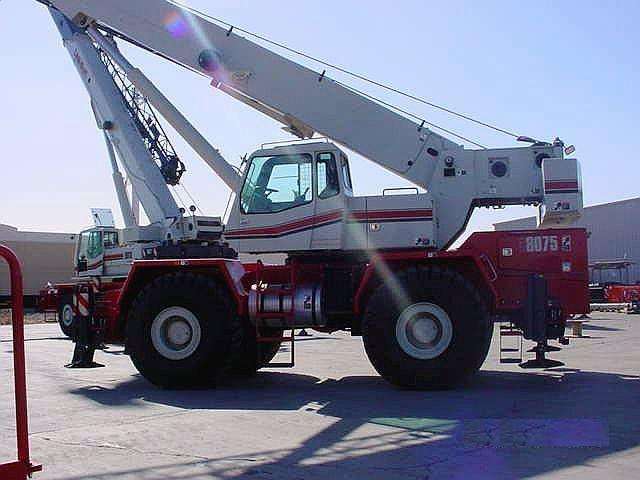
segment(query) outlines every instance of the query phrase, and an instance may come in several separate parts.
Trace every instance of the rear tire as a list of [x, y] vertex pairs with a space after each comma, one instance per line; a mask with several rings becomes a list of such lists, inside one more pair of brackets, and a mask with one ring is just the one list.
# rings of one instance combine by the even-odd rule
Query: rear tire
[[127, 349], [136, 368], [148, 380], [159, 387], [175, 389], [213, 386], [229, 372], [242, 343], [242, 332], [240, 322], [227, 290], [215, 280], [206, 276], [187, 273], [174, 273], [157, 278], [139, 293], [132, 306], [127, 319]]
[[73, 305], [73, 295], [69, 294], [61, 296], [58, 307], [58, 323], [64, 335], [74, 340], [75, 332], [75, 315]]
[[388, 381], [401, 387], [413, 389], [447, 389], [462, 383], [479, 370], [488, 353], [493, 329], [485, 304], [472, 284], [456, 272], [434, 266], [413, 268], [399, 273], [395, 285], [382, 284], [374, 291], [367, 304], [363, 321], [363, 338], [366, 352], [375, 369]]

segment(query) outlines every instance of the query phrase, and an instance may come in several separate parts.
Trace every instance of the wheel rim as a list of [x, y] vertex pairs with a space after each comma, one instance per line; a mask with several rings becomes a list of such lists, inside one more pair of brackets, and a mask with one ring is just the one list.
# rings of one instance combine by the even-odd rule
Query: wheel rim
[[429, 303], [418, 303], [410, 306], [402, 312], [398, 319], [396, 327], [396, 337], [399, 345], [406, 354], [416, 359], [425, 360], [436, 358], [444, 352], [449, 346], [453, 337], [453, 325], [447, 313], [437, 305]]
[[74, 315], [73, 308], [71, 305], [67, 304], [63, 307], [61, 314], [61, 320], [62, 324], [66, 327], [71, 327], [73, 323], [74, 319]]
[[172, 307], [162, 311], [157, 315], [152, 324], [151, 331], [152, 340], [154, 347], [159, 354], [168, 359], [176, 361], [185, 359], [191, 356], [197, 349], [200, 343], [202, 334], [200, 324], [198, 318], [190, 311], [182, 307]]

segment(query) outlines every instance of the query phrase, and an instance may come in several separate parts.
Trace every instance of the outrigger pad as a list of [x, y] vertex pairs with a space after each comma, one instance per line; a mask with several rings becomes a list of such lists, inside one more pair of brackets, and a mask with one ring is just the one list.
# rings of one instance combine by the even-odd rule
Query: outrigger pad
[[546, 369], [560, 367], [566, 365], [562, 362], [544, 358], [541, 359], [536, 359], [530, 360], [521, 364], [520, 363], [520, 367], [524, 369]]
[[101, 368], [105, 367], [105, 365], [94, 362], [91, 362], [87, 363], [79, 363], [75, 364], [73, 363], [65, 365], [65, 368], [74, 369], [88, 369]]
[[524, 369], [546, 369], [564, 366], [563, 362], [547, 359], [545, 355], [548, 352], [561, 350], [560, 348], [548, 345], [547, 340], [540, 342], [534, 347], [527, 352], [536, 354], [536, 358], [520, 364], [520, 367]]
[[66, 365], [65, 368], [76, 369], [88, 369], [101, 368], [106, 366], [93, 361], [96, 349], [105, 347], [102, 341], [97, 337], [96, 330], [96, 321], [92, 315], [94, 299], [93, 291], [89, 290], [89, 316], [77, 315], [74, 323], [76, 331], [74, 337], [75, 346], [71, 363]]
[[[550, 345], [545, 346], [545, 352], [557, 352], [562, 351], [562, 348]], [[527, 351], [527, 353], [537, 353], [538, 349], [538, 347], [534, 347]]]
[[88, 347], [77, 342], [75, 347], [72, 362], [69, 364], [65, 365], [65, 368], [74, 369], [86, 369], [101, 368], [106, 366], [93, 361], [93, 358], [95, 350], [94, 348]]

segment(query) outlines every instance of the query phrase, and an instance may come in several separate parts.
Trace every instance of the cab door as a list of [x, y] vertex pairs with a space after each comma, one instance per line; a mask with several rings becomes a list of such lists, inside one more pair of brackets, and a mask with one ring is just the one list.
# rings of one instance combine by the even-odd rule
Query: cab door
[[229, 222], [225, 237], [239, 251], [250, 253], [294, 252], [309, 250], [311, 242], [311, 234], [314, 224], [313, 183], [313, 158], [311, 154], [303, 153], [258, 156], [253, 157], [248, 167], [243, 188]]
[[76, 254], [76, 270], [79, 276], [101, 276], [104, 272], [104, 253], [103, 232], [97, 229], [93, 229], [81, 233], [78, 242], [78, 246]]
[[343, 159], [335, 157], [341, 152], [331, 151], [315, 153], [315, 178], [314, 185], [315, 205], [314, 226], [311, 239], [311, 249], [318, 250], [340, 250], [344, 247], [342, 243], [343, 225], [345, 214], [345, 197], [348, 188], [346, 183], [340, 181], [339, 162]]

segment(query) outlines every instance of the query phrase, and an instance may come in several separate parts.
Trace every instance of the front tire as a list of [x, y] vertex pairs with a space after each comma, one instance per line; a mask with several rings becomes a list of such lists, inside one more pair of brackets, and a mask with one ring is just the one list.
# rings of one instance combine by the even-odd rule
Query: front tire
[[457, 272], [433, 266], [413, 268], [398, 274], [395, 281], [381, 284], [374, 292], [368, 302], [363, 320], [363, 339], [366, 352], [375, 369], [388, 381], [401, 387], [413, 389], [442, 389], [451, 388], [463, 382], [479, 370], [487, 356], [492, 336], [492, 325], [484, 302], [473, 285]]
[[132, 306], [127, 319], [127, 349], [136, 368], [150, 382], [162, 388], [188, 388], [212, 386], [229, 372], [242, 340], [242, 333], [238, 316], [227, 292], [216, 280], [206, 276], [187, 273], [177, 273], [163, 276], [156, 279], [139, 293]]
[[73, 304], [73, 296], [69, 294], [67, 295], [63, 295], [60, 299], [58, 307], [58, 322], [62, 332], [66, 336], [73, 339], [75, 335], [75, 316]]

